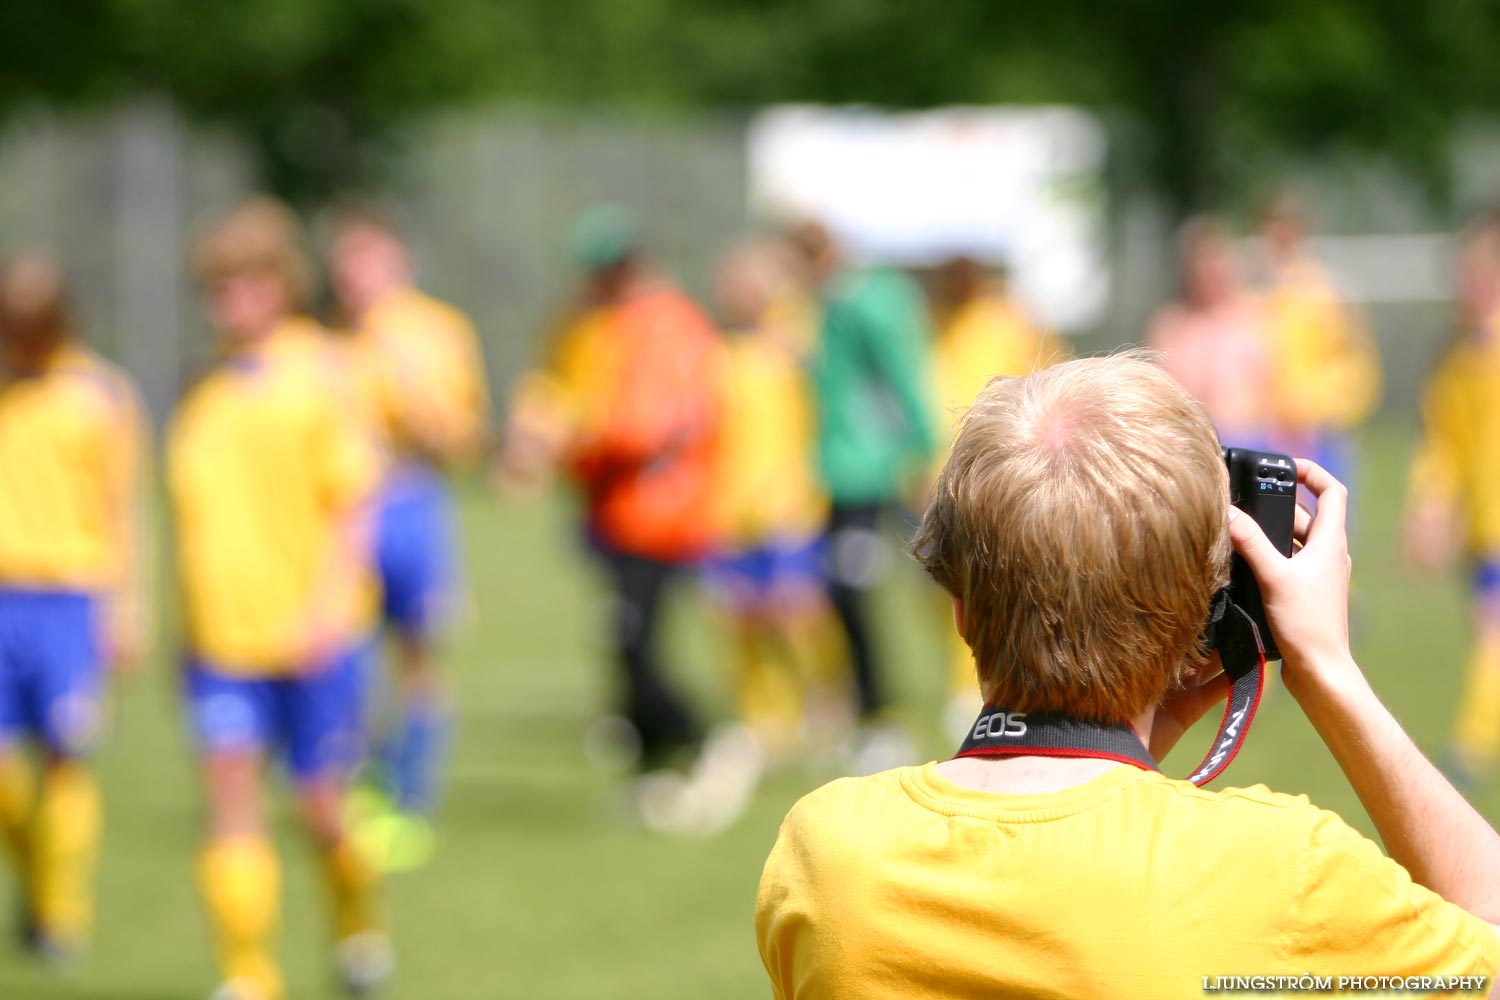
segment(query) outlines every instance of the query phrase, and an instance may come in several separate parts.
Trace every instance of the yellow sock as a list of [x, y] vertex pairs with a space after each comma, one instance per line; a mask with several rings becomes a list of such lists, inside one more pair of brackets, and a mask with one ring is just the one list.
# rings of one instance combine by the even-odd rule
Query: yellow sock
[[1500, 756], [1500, 643], [1482, 640], [1474, 645], [1469, 658], [1453, 738], [1455, 751], [1464, 765], [1476, 771], [1489, 770]]
[[744, 627], [736, 636], [739, 671], [738, 698], [741, 718], [766, 744], [773, 753], [788, 751], [795, 745], [804, 716], [803, 686], [795, 675], [790, 664], [770, 655], [771, 637], [758, 628]]
[[271, 843], [259, 835], [211, 840], [200, 854], [199, 879], [224, 979], [255, 991], [257, 1000], [279, 1000], [284, 992], [281, 970], [271, 952], [271, 939], [278, 923], [280, 864]]
[[384, 927], [379, 898], [379, 871], [358, 848], [352, 838], [345, 837], [323, 852], [323, 864], [333, 903], [337, 938], [343, 939], [355, 934], [370, 932], [383, 933]]
[[0, 752], [0, 838], [11, 857], [16, 871], [25, 879], [29, 873], [29, 850], [35, 791], [33, 770], [24, 753], [16, 746]]
[[102, 823], [102, 806], [97, 784], [89, 767], [82, 762], [68, 761], [48, 766], [38, 788], [31, 847], [31, 888], [33, 912], [42, 931], [64, 943], [78, 946], [86, 940], [92, 925], [93, 882]]

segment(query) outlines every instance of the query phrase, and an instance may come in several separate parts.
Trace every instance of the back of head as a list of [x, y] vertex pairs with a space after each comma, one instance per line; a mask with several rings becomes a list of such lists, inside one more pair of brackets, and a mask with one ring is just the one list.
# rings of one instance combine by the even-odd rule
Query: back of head
[[303, 243], [301, 228], [296, 216], [285, 203], [267, 196], [258, 196], [245, 201], [210, 226], [197, 241], [193, 258], [194, 269], [201, 283], [210, 284], [229, 278], [251, 274], [272, 276], [281, 282], [291, 304], [299, 308], [307, 305], [313, 292], [313, 270]]
[[1475, 328], [1483, 327], [1493, 320], [1500, 305], [1500, 209], [1492, 209], [1470, 220], [1461, 230], [1458, 237], [1459, 246], [1456, 296], [1466, 324]]
[[913, 546], [918, 558], [939, 583], [963, 603], [964, 628], [986, 700], [1014, 711], [1051, 711], [1097, 720], [1126, 721], [1159, 703], [1164, 694], [1203, 661], [1202, 634], [1212, 596], [1228, 579], [1227, 475], [1215, 433], [1203, 410], [1166, 373], [1139, 353], [1071, 361], [1029, 376], [992, 380], [966, 415]]
[[1299, 237], [1303, 235], [1311, 222], [1311, 214], [1307, 204], [1295, 193], [1289, 190], [1278, 191], [1261, 205], [1259, 213], [1259, 222], [1262, 229], [1286, 228], [1291, 230]]
[[827, 279], [839, 269], [842, 259], [842, 252], [831, 230], [823, 223], [813, 220], [804, 220], [787, 227], [786, 240], [797, 254], [810, 282], [817, 284]]
[[613, 204], [601, 203], [588, 206], [577, 215], [570, 226], [567, 235], [568, 250], [575, 263], [586, 272], [595, 273], [623, 266], [639, 253], [641, 239], [640, 228], [634, 216], [622, 207]]
[[793, 294], [796, 286], [795, 263], [789, 260], [789, 251], [781, 242], [769, 239], [750, 237], [732, 244], [719, 256], [714, 273], [715, 296], [725, 320], [732, 327], [749, 327], [761, 321], [769, 309]]
[[966, 255], [959, 255], [944, 261], [937, 269], [933, 277], [934, 296], [940, 309], [954, 310], [973, 300], [985, 290], [987, 279], [985, 269], [973, 258]]
[[330, 217], [327, 250], [328, 279], [347, 320], [356, 321], [385, 295], [410, 284], [412, 276], [406, 245], [394, 216], [377, 203], [364, 200], [345, 200], [335, 207]]
[[398, 242], [404, 242], [402, 230], [393, 212], [380, 202], [361, 196], [352, 196], [341, 199], [334, 205], [328, 217], [328, 235], [332, 243], [354, 231], [368, 230]]
[[49, 343], [66, 338], [71, 332], [71, 313], [66, 276], [60, 262], [51, 254], [40, 251], [20, 251], [6, 258], [0, 265], [0, 337], [20, 343], [35, 344]]
[[1212, 216], [1196, 216], [1185, 222], [1178, 233], [1181, 291], [1185, 300], [1201, 305], [1211, 305], [1237, 294], [1241, 281], [1240, 264], [1231, 229], [1223, 220]]

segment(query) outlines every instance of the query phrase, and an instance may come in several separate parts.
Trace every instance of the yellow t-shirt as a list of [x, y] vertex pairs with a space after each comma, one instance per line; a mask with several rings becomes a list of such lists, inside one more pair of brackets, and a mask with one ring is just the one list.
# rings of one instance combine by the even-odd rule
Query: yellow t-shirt
[[1481, 556], [1500, 555], [1500, 461], [1495, 460], [1500, 454], [1500, 329], [1486, 340], [1468, 336], [1454, 343], [1429, 381], [1423, 395], [1424, 435], [1412, 468], [1410, 487], [1414, 496], [1432, 496], [1463, 510], [1468, 543], [1471, 553]]
[[146, 436], [144, 410], [133, 384], [125, 373], [79, 345], [63, 344], [39, 374], [23, 375], [0, 370], [0, 585], [100, 591], [125, 587], [134, 573], [132, 532], [137, 516]]
[[1295, 435], [1353, 428], [1367, 419], [1378, 401], [1381, 389], [1380, 358], [1370, 332], [1340, 299], [1332, 281], [1315, 262], [1308, 260], [1284, 269], [1265, 299], [1266, 330], [1269, 337], [1273, 363], [1276, 418], [1286, 432]]
[[815, 471], [816, 417], [810, 385], [791, 344], [766, 331], [749, 331], [730, 340], [728, 398], [720, 433], [716, 490], [726, 539], [737, 547], [753, 547], [774, 541], [797, 542], [808, 540], [820, 531], [826, 518], [827, 501], [820, 488]]
[[[381, 471], [376, 445], [356, 406], [346, 358], [311, 320], [290, 320], [256, 348], [223, 361], [192, 388], [178, 406], [167, 435], [167, 477], [175, 514], [176, 548], [191, 652], [221, 670], [251, 676], [285, 674], [305, 666], [296, 662], [314, 615], [330, 630], [356, 641], [373, 622], [375, 585], [368, 564], [341, 565], [339, 555], [352, 516], [372, 494]], [[310, 607], [320, 593], [326, 605]]]
[[1204, 997], [1204, 976], [1493, 975], [1500, 966], [1500, 939], [1488, 924], [1412, 882], [1406, 871], [1332, 813], [1262, 787], [1213, 791], [1123, 765], [1087, 783], [1049, 795], [984, 793], [954, 785], [929, 764], [833, 782], [803, 798], [787, 816], [762, 876], [755, 920], [761, 956], [780, 1000], [838, 1000], [888, 996], [914, 1000], [1033, 997], [1163, 1000]]
[[468, 318], [456, 309], [409, 287], [385, 295], [371, 307], [355, 334], [355, 341], [363, 355], [361, 393], [379, 423], [384, 436], [399, 450], [409, 450], [415, 442], [437, 443], [441, 459], [457, 463], [477, 458], [487, 433], [489, 399], [479, 338]]
[[551, 348], [547, 369], [559, 398], [570, 438], [586, 440], [600, 433], [607, 422], [609, 403], [613, 397], [613, 387], [619, 383], [626, 360], [622, 348], [622, 340], [615, 333], [614, 326], [617, 310], [612, 306], [597, 306], [578, 313], [562, 328]]

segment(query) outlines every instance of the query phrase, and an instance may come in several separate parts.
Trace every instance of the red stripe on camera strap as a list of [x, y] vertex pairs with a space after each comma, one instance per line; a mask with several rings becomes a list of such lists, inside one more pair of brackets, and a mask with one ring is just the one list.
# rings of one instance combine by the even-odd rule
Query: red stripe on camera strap
[[[955, 757], [1038, 756], [1109, 759], [1150, 770], [1161, 770], [1130, 725], [1084, 721], [1053, 713], [1017, 713], [986, 704]], [[1231, 684], [1220, 726], [1207, 756], [1186, 780], [1200, 786], [1219, 776], [1238, 754], [1260, 702], [1264, 686], [1265, 651], [1259, 632], [1251, 617], [1239, 607], [1231, 604], [1221, 612], [1224, 621], [1217, 623], [1234, 635], [1234, 641], [1220, 643], [1221, 659]]]

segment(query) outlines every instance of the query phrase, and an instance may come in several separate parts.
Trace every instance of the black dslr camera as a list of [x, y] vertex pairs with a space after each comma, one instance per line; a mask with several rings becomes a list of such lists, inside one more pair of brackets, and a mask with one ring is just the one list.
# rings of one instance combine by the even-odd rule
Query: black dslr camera
[[[1291, 556], [1296, 505], [1297, 473], [1295, 462], [1287, 455], [1236, 448], [1224, 447], [1222, 451], [1228, 469], [1231, 503], [1255, 520], [1275, 547], [1285, 556]], [[1281, 658], [1267, 621], [1259, 586], [1247, 562], [1236, 553], [1232, 560], [1228, 600], [1245, 610], [1257, 626], [1267, 661]]]

